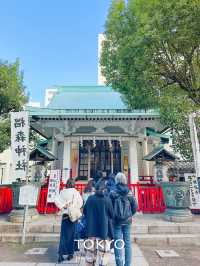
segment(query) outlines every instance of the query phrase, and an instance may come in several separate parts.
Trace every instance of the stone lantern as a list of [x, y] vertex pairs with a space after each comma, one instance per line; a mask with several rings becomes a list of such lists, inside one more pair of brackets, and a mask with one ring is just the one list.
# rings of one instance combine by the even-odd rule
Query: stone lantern
[[166, 179], [166, 162], [173, 161], [177, 159], [175, 155], [165, 149], [163, 145], [161, 145], [156, 148], [150, 153], [144, 157], [144, 160], [151, 161], [155, 161], [155, 177], [157, 181], [162, 187], [166, 206], [166, 210], [164, 214], [164, 218], [169, 221], [176, 222], [184, 222], [192, 220], [192, 216], [191, 212], [189, 208], [190, 204], [190, 191], [188, 182], [169, 182]]

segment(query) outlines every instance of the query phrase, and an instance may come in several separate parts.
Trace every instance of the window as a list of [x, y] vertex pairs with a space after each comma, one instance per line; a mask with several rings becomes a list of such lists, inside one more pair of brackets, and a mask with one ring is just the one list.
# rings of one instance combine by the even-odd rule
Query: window
[[[107, 175], [111, 173], [112, 171], [112, 166], [113, 168], [113, 173], [117, 174], [117, 172], [121, 171], [121, 148], [119, 144], [119, 141], [112, 141], [112, 153], [113, 155], [111, 157], [111, 152], [108, 141], [106, 140], [97, 140], [96, 142], [96, 146], [94, 147], [93, 148], [92, 141], [83, 141], [83, 147], [80, 147], [79, 152], [79, 179], [82, 180], [87, 180], [88, 178], [88, 162], [89, 158], [88, 157], [90, 156], [90, 176], [91, 178], [95, 176], [97, 171], [99, 170], [106, 173]], [[88, 151], [90, 146], [90, 155]], [[111, 161], [111, 158], [113, 158], [113, 161]]]

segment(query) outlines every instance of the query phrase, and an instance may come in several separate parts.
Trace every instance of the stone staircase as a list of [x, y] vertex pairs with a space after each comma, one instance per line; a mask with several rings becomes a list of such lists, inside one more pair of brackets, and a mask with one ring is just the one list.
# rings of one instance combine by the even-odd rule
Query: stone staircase
[[[175, 223], [164, 221], [162, 215], [144, 215], [138, 214], [134, 219], [132, 227], [132, 241], [140, 245], [147, 245], [162, 246], [166, 245], [173, 246], [180, 246], [184, 244], [184, 246], [200, 246], [200, 216], [195, 216], [193, 222], [181, 223]], [[38, 220], [28, 224], [27, 226], [26, 243], [41, 242], [59, 242], [60, 218], [53, 216], [41, 216]], [[21, 237], [22, 225], [20, 224], [11, 223], [6, 221], [6, 216], [2, 220], [0, 215], [0, 242], [20, 243]]]

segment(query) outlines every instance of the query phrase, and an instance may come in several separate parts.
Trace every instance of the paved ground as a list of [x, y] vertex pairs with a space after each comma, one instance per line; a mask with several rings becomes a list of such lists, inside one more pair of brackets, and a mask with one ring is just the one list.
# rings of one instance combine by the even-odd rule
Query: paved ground
[[[17, 244], [12, 244], [0, 243], [0, 266], [55, 266], [57, 261], [57, 245], [50, 243], [29, 244], [24, 246]], [[139, 247], [134, 244], [133, 247], [134, 252], [133, 257], [133, 262], [132, 266], [149, 266], [144, 257]], [[85, 264], [84, 256], [79, 253], [74, 260], [69, 262], [65, 261], [63, 264], [67, 265], [78, 266], [84, 266]], [[33, 248], [47, 248], [46, 254], [40, 255], [30, 255], [24, 254], [29, 250]], [[109, 266], [114, 266], [115, 264], [114, 255], [110, 253], [110, 259]]]
[[[145, 257], [149, 264], [149, 266], [195, 266], [199, 266], [200, 264], [200, 247], [185, 248], [183, 242], [183, 247], [172, 247], [166, 246], [156, 247], [150, 246], [152, 247], [140, 246], [140, 247]], [[157, 249], [168, 250], [173, 250], [178, 253], [181, 257], [171, 258], [161, 258], [156, 254], [155, 250], [159, 250]]]
[[[195, 266], [200, 266], [200, 253], [199, 255], [200, 247], [185, 248], [183, 242], [183, 247], [174, 247], [164, 246], [160, 247], [152, 246], [141, 246], [133, 245], [133, 264], [130, 266]], [[52, 243], [35, 244], [31, 244], [23, 246], [16, 244], [12, 244], [0, 243], [0, 266], [55, 266], [57, 261], [57, 245]], [[181, 256], [174, 258], [160, 258], [155, 251], [156, 249], [168, 250], [170, 249], [175, 251]], [[80, 254], [77, 254], [77, 258], [70, 262], [66, 262], [62, 265], [80, 266], [84, 266], [84, 256], [81, 257]], [[46, 254], [40, 255], [27, 255], [24, 253], [33, 248], [47, 248]], [[111, 255], [110, 260], [109, 266], [114, 266], [115, 264], [113, 255]]]
[[[141, 246], [133, 245], [133, 263], [131, 266], [200, 266], [200, 247], [184, 247], [184, 241], [180, 240], [183, 242], [178, 248], [167, 246], [163, 243], [158, 246], [147, 246]], [[16, 244], [0, 243], [0, 266], [55, 266], [57, 259], [57, 243], [34, 243], [23, 246]], [[147, 215], [137, 214], [134, 219], [133, 226], [136, 226], [137, 231], [142, 235], [148, 232], [154, 234], [159, 230], [165, 228], [165, 230], [161, 232], [162, 235], [167, 228], [172, 226], [177, 227], [177, 224], [167, 222], [163, 219], [163, 215]], [[54, 228], [55, 224], [60, 229], [60, 218], [53, 215], [51, 216], [42, 216], [31, 224], [41, 226], [37, 228], [47, 226]], [[155, 252], [156, 249], [173, 249], [181, 256], [177, 258], [160, 258]], [[193, 223], [184, 223], [184, 233], [188, 233], [186, 229], [194, 229], [191, 233], [197, 234], [196, 230], [200, 225], [200, 216], [195, 216]], [[32, 248], [47, 248], [47, 253], [43, 255], [25, 255], [26, 251]], [[0, 228], [10, 228], [10, 224], [7, 220], [7, 216], [0, 216]], [[78, 260], [67, 264], [67, 265], [84, 266], [84, 256], [81, 258], [78, 254]], [[115, 264], [113, 255], [112, 254], [109, 266], [114, 266]], [[2, 230], [2, 235], [4, 231]], [[144, 244], [140, 242], [139, 244]]]

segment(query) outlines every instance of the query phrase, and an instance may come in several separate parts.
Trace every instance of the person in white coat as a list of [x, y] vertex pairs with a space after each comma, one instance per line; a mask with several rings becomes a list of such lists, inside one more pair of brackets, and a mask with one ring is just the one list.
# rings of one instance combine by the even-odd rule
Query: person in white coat
[[66, 184], [66, 188], [61, 191], [58, 197], [56, 197], [55, 203], [58, 208], [61, 209], [62, 214], [61, 231], [60, 236], [60, 240], [58, 254], [58, 263], [60, 263], [65, 260], [64, 259], [63, 255], [68, 255], [67, 260], [71, 260], [73, 257], [75, 249], [75, 235], [76, 225], [77, 221], [72, 222], [69, 216], [68, 210], [69, 208], [69, 204], [73, 203], [73, 206], [80, 210], [83, 204], [83, 202], [82, 198], [80, 194], [75, 188], [75, 183], [74, 179], [70, 178], [67, 182]]

